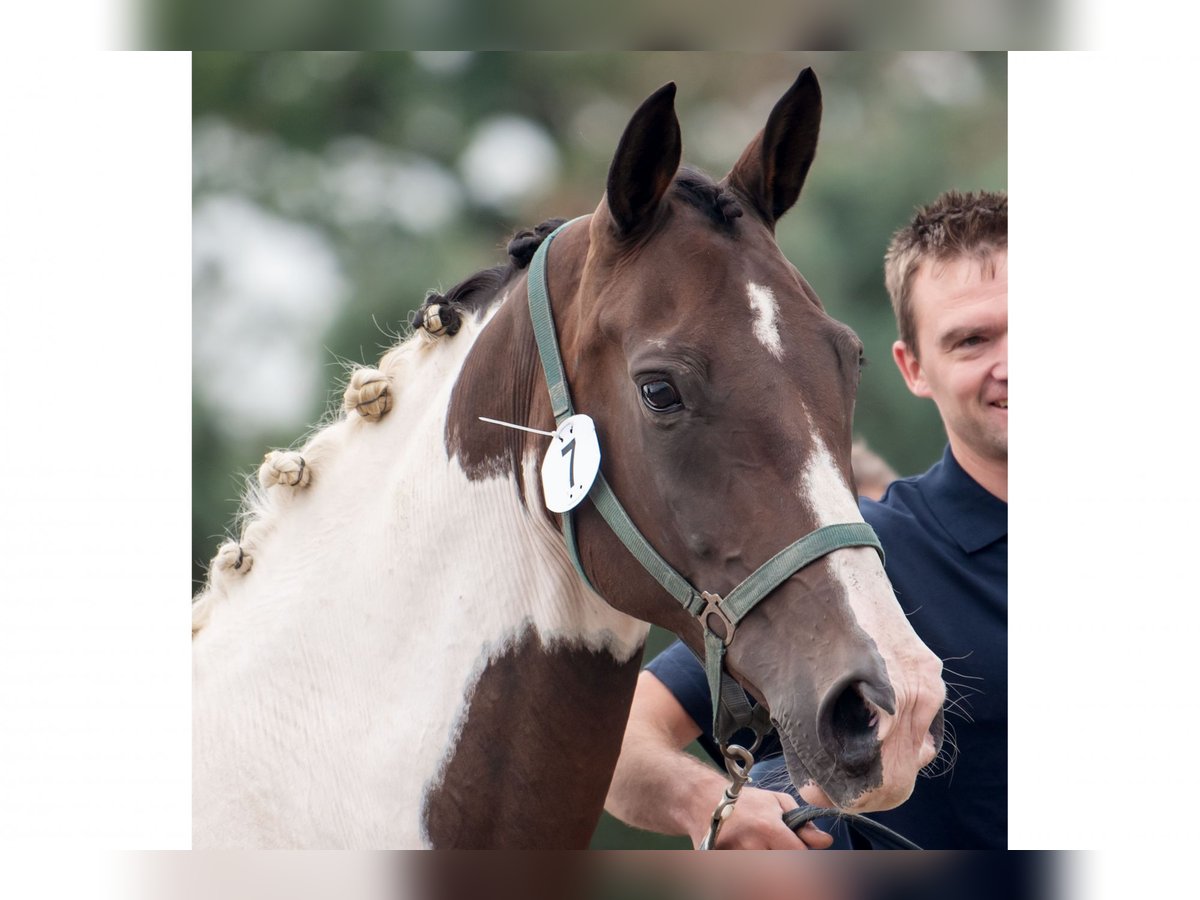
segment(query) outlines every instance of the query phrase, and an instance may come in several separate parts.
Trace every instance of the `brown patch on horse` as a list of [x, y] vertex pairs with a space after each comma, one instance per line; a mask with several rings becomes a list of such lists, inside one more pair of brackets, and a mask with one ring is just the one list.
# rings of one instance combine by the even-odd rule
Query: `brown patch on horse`
[[469, 479], [476, 480], [515, 475], [519, 494], [523, 497], [521, 461], [534, 435], [479, 421], [480, 416], [523, 425], [529, 422], [533, 400], [540, 386], [541, 372], [532, 329], [527, 312], [523, 316], [510, 314], [525, 296], [524, 280], [511, 290], [510, 299], [480, 336], [462, 368], [452, 393], [446, 419], [445, 440], [447, 455], [457, 461]]
[[[508, 285], [509, 298], [481, 334], [459, 373], [447, 412], [445, 438], [448, 457], [456, 459], [469, 479], [476, 480], [514, 475], [521, 503], [526, 503], [522, 461], [530, 451], [540, 458], [548, 445], [546, 437], [479, 421], [480, 416], [546, 430], [554, 430], [554, 422], [528, 307], [527, 277], [521, 274]], [[552, 297], [573, 295], [579, 284], [579, 265], [562, 264], [564, 260], [583, 260], [587, 228], [584, 222], [577, 228], [563, 233], [555, 241], [555, 265], [547, 267], [547, 284]], [[551, 219], [528, 231], [519, 232], [508, 244], [513, 267], [525, 269], [541, 241], [565, 220]]]
[[[512, 647], [487, 667], [469, 698], [466, 717], [441, 781], [427, 794], [422, 820], [431, 845], [438, 849], [577, 849], [587, 846], [597, 823], [619, 752], [640, 662], [640, 654], [621, 664], [606, 653], [580, 647], [544, 646], [531, 628]], [[552, 794], [543, 789], [548, 785], [558, 786]]]

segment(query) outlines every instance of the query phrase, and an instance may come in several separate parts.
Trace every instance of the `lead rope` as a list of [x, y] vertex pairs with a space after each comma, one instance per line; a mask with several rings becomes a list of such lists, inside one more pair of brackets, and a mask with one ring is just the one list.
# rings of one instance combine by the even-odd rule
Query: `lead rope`
[[[719, 744], [731, 782], [726, 788], [711, 817], [708, 829], [698, 848], [700, 850], [714, 850], [722, 825], [731, 815], [744, 786], [751, 782], [750, 771], [754, 764], [753, 752], [757, 750], [765, 733], [755, 729], [755, 740], [750, 749], [734, 744]], [[807, 806], [786, 811], [782, 816], [783, 824], [797, 834], [804, 825], [818, 818], [836, 818], [853, 824], [862, 832], [879, 840], [883, 846], [879, 849], [921, 850], [920, 846], [893, 830], [865, 816], [830, 808]]]
[[922, 850], [920, 846], [891, 829], [866, 816], [844, 812], [836, 809], [807, 806], [790, 810], [783, 815], [783, 823], [791, 830], [797, 833], [803, 825], [818, 818], [837, 818], [853, 824], [859, 831], [877, 839], [881, 845], [876, 849], [891, 850]]
[[[721, 744], [720, 748], [725, 760], [725, 765], [731, 779], [712, 815], [708, 829], [698, 848], [700, 850], [714, 850], [722, 826], [732, 813], [743, 787], [752, 780], [749, 773], [754, 764], [752, 750], [757, 748], [763, 737], [759, 734], [751, 750], [736, 744]], [[782, 815], [783, 824], [797, 834], [804, 825], [818, 818], [836, 818], [852, 823], [861, 831], [880, 840], [884, 849], [920, 850], [921, 847], [893, 830], [867, 817], [831, 808], [808, 806], [790, 810]]]

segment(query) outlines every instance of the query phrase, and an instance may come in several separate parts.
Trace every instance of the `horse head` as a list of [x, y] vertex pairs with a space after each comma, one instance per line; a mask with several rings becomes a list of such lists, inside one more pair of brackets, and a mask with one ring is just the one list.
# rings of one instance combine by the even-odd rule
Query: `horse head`
[[[851, 423], [863, 346], [851, 329], [829, 317], [811, 286], [781, 252], [774, 238], [775, 223], [796, 202], [815, 153], [821, 114], [820, 87], [805, 69], [729, 173], [718, 182], [680, 166], [681, 142], [671, 83], [650, 96], [631, 118], [612, 159], [606, 194], [590, 219], [567, 226], [548, 251], [547, 282], [575, 407], [595, 419], [605, 478], [634, 523], [662, 557], [698, 589], [722, 597], [785, 546], [825, 525], [862, 521], [851, 485]], [[838, 806], [859, 811], [894, 807], [908, 797], [918, 771], [938, 753], [944, 695], [940, 660], [919, 641], [897, 604], [877, 552], [868, 546], [840, 548], [794, 572], [748, 614], [728, 643], [726, 668], [772, 714], [796, 785], [815, 784]], [[616, 608], [669, 629], [703, 655], [702, 625], [659, 586], [627, 551], [591, 503], [575, 512], [579, 557], [592, 586]], [[540, 425], [552, 426], [543, 408]]]

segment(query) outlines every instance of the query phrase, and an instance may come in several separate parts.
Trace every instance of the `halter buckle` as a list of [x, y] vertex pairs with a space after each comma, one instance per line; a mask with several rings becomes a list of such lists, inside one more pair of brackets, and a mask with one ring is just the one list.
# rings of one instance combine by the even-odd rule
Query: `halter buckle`
[[[701, 596], [706, 603], [700, 613], [699, 618], [704, 628], [722, 641], [723, 645], [728, 647], [732, 640], [737, 626], [720, 605], [724, 601], [719, 595], [702, 591]], [[715, 616], [722, 627], [720, 631], [710, 626], [710, 616]]]

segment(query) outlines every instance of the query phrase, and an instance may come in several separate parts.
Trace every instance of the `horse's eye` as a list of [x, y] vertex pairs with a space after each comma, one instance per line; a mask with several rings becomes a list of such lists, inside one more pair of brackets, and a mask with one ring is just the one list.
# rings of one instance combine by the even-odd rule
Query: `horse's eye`
[[652, 381], [641, 386], [641, 393], [643, 401], [648, 408], [655, 412], [665, 412], [674, 410], [682, 405], [681, 400], [676, 389], [669, 381]]

